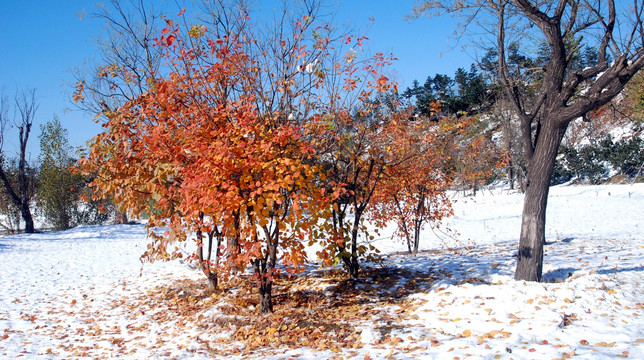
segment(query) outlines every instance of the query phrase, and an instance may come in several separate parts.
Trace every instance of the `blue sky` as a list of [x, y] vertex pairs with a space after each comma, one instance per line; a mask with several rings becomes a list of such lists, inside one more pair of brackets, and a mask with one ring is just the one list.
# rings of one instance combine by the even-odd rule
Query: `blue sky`
[[[98, 2], [91, 0], [0, 0], [0, 35], [2, 54], [0, 58], [0, 88], [11, 100], [17, 90], [36, 88], [39, 107], [29, 147], [31, 160], [35, 162], [39, 151], [38, 136], [41, 125], [57, 115], [68, 132], [72, 146], [81, 146], [102, 128], [91, 121], [92, 116], [75, 110], [70, 100], [75, 80], [72, 71], [96, 55], [95, 41], [104, 27], [104, 22], [90, 16], [78, 16], [93, 12]], [[454, 22], [449, 18], [422, 19], [411, 22], [403, 21], [403, 17], [410, 13], [415, 0], [329, 0], [330, 5], [337, 6], [337, 21], [364, 30], [368, 25], [370, 16], [375, 19], [367, 34], [370, 40], [368, 45], [372, 51], [393, 52], [399, 60], [393, 66], [401, 89], [407, 88], [415, 78], [422, 82], [427, 76], [439, 73], [452, 75], [458, 67], [468, 68], [473, 61], [448, 39], [454, 30]], [[15, 132], [9, 132], [4, 150], [10, 153], [16, 148], [17, 138]], [[176, 11], [173, 6], [168, 15], [174, 15]]]

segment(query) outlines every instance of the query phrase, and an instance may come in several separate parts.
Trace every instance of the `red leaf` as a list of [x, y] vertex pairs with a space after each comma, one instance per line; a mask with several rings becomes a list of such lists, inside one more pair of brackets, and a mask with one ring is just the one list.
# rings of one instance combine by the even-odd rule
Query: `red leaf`
[[172, 35], [169, 35], [166, 39], [166, 44], [169, 46], [171, 46], [174, 42], [176, 40], [176, 36]]

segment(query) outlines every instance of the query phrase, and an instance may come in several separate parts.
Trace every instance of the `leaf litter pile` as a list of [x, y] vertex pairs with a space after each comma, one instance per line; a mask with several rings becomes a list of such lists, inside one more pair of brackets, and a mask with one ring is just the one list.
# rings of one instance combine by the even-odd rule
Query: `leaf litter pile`
[[[526, 283], [512, 280], [517, 242], [496, 237], [472, 246], [461, 246], [446, 250], [425, 250], [414, 257], [400, 252], [402, 244], [391, 241], [381, 264], [365, 264], [359, 280], [349, 281], [340, 269], [311, 267], [302, 275], [277, 279], [274, 291], [275, 314], [262, 316], [257, 313], [257, 290], [250, 279], [239, 279], [223, 284], [223, 291], [208, 293], [204, 278], [196, 271], [181, 263], [139, 265], [136, 258], [145, 244], [144, 231], [141, 226], [87, 227], [60, 233], [0, 237], [0, 285], [6, 290], [0, 297], [0, 358], [50, 359], [83, 358], [245, 359], [250, 358], [301, 359], [383, 359], [471, 358], [492, 359], [644, 358], [643, 311], [644, 231], [635, 225], [609, 238], [595, 231], [595, 236], [584, 236], [572, 225], [563, 236], [552, 235], [546, 248], [543, 283]], [[518, 201], [507, 195], [470, 200], [469, 207], [481, 214], [476, 207], [499, 201], [507, 196], [509, 205]], [[633, 206], [641, 206], [644, 190], [640, 186]], [[618, 189], [611, 187], [612, 197], [624, 207], [629, 205], [615, 195]], [[580, 218], [606, 217], [610, 214], [583, 214]], [[493, 213], [488, 218], [506, 218]], [[558, 220], [570, 214], [562, 212]], [[487, 229], [495, 224], [488, 220]], [[597, 201], [614, 200], [600, 197]]]

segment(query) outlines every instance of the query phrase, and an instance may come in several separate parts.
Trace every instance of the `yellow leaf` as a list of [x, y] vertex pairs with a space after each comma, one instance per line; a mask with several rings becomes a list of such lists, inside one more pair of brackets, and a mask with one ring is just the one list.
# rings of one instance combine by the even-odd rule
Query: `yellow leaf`
[[471, 330], [467, 329], [469, 330], [465, 330], [462, 332], [462, 336], [464, 337], [468, 337], [471, 336]]
[[611, 347], [615, 346], [616, 343], [614, 342], [608, 343], [604, 342], [601, 342], [594, 344], [594, 346], [599, 347]]
[[615, 290], [611, 289], [610, 289], [606, 291], [607, 293], [611, 294], [615, 294], [616, 292]]

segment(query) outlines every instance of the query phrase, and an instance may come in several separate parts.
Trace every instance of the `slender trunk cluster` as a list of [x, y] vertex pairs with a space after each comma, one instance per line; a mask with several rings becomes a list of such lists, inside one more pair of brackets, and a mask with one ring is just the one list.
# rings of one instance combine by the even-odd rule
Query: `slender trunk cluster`
[[[218, 289], [218, 278], [217, 269], [219, 264], [220, 254], [219, 250], [222, 242], [223, 236], [217, 225], [213, 225], [213, 229], [207, 233], [207, 255], [204, 255], [204, 247], [206, 246], [203, 241], [203, 234], [201, 229], [196, 232], [198, 251], [197, 249], [198, 259], [201, 267], [208, 280], [211, 290], [214, 291]], [[214, 251], [214, 261], [212, 257]], [[201, 218], [203, 219], [203, 214], [201, 214]]]

